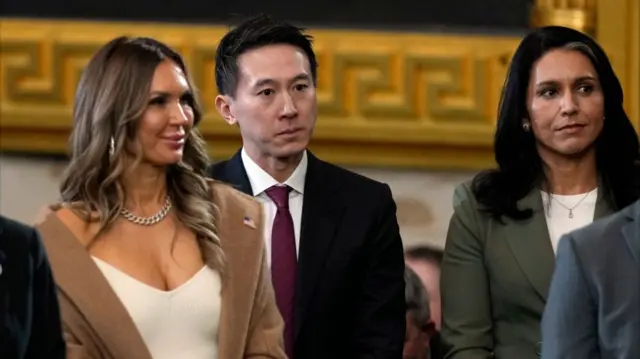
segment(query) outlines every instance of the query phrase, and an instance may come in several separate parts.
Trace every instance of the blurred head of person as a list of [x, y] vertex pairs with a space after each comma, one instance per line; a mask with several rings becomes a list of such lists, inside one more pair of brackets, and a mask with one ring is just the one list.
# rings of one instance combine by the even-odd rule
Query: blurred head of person
[[222, 259], [214, 218], [215, 209], [211, 199], [210, 186], [206, 177], [206, 168], [209, 162], [204, 141], [196, 127], [202, 116], [201, 108], [198, 103], [182, 57], [166, 45], [154, 39], [137, 37], [118, 37], [103, 46], [90, 60], [83, 72], [77, 88], [73, 113], [73, 127], [70, 139], [70, 161], [61, 181], [61, 199], [89, 221], [100, 221], [101, 232], [107, 229], [118, 217], [122, 210], [141, 189], [140, 181], [154, 177], [172, 202], [174, 212], [180, 222], [195, 232], [209, 265], [221, 265]]
[[431, 337], [435, 332], [435, 325], [431, 319], [431, 315], [429, 307], [429, 296], [419, 277], [410, 267], [406, 266], [404, 279], [405, 279], [406, 320], [406, 333], [403, 351], [403, 359], [427, 359], [429, 356], [429, 345]]
[[417, 274], [428, 293], [430, 307], [431, 319], [435, 323], [436, 330], [440, 330], [441, 326], [441, 306], [440, 283], [440, 278], [441, 264], [443, 256], [443, 251], [434, 247], [423, 245], [408, 248], [405, 252], [405, 263]]
[[623, 107], [623, 91], [605, 52], [593, 39], [581, 32], [566, 27], [550, 26], [536, 29], [523, 38], [510, 63], [501, 98], [494, 142], [495, 157], [498, 168], [480, 173], [473, 181], [474, 193], [481, 205], [496, 217], [505, 216], [515, 219], [529, 218], [532, 214], [531, 209], [519, 209], [516, 203], [537, 186], [547, 186], [549, 179], [546, 173], [561, 166], [569, 167], [581, 161], [594, 161], [601, 186], [598, 191], [615, 208], [620, 209], [635, 201], [640, 195], [638, 166], [639, 152], [638, 137]]

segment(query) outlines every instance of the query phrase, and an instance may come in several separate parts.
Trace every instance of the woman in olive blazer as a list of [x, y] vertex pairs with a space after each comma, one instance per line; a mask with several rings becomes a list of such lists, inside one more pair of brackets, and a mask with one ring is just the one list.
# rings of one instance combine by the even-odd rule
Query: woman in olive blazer
[[577, 31], [560, 27], [546, 27], [534, 31], [523, 39], [513, 58], [503, 92], [495, 140], [495, 152], [498, 168], [480, 173], [473, 180], [458, 187], [454, 196], [454, 213], [450, 223], [443, 261], [441, 282], [443, 319], [442, 338], [446, 359], [474, 359], [489, 358], [530, 359], [539, 356], [541, 345], [540, 323], [554, 266], [554, 251], [561, 234], [578, 228], [631, 203], [640, 196], [638, 161], [638, 138], [622, 106], [622, 90], [605, 53], [592, 39]]

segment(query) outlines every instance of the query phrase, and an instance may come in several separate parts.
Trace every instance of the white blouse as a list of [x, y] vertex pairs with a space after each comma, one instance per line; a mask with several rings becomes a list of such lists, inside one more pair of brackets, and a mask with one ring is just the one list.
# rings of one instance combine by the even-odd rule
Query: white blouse
[[597, 188], [590, 192], [576, 195], [560, 195], [554, 194], [550, 196], [548, 192], [541, 191], [548, 230], [554, 252], [556, 252], [560, 238], [565, 234], [585, 226], [593, 222], [598, 192]]

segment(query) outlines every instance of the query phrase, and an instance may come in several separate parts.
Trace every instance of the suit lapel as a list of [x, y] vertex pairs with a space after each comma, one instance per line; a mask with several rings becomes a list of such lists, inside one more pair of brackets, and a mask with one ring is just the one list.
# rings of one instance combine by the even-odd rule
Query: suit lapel
[[534, 211], [531, 218], [524, 220], [515, 221], [511, 219], [505, 219], [507, 236], [507, 240], [514, 256], [518, 264], [535, 290], [545, 302], [548, 294], [548, 287], [553, 273], [555, 262], [555, 257], [548, 232], [548, 229], [543, 208], [542, 199], [538, 189], [535, 189], [518, 203], [520, 209], [530, 208]]
[[630, 222], [622, 227], [622, 233], [629, 248], [633, 256], [638, 264], [640, 265], [640, 199], [630, 206], [633, 207], [626, 209]]
[[[3, 234], [4, 228], [3, 230], [5, 218], [4, 220], [4, 218], [0, 216], [0, 274], [1, 274], [3, 267], [2, 267], [5, 263], [6, 255], [3, 250], [4, 244], [3, 242], [5, 239], [2, 234]], [[0, 288], [0, 290], [2, 289], [4, 288]]]
[[67, 227], [60, 221], [55, 213], [51, 213], [38, 228], [41, 233], [53, 271], [56, 282], [60, 290], [73, 304], [85, 319], [88, 325], [92, 327], [109, 351], [112, 358], [128, 358], [151, 359], [151, 355], [128, 313], [96, 265], [86, 251]]
[[324, 266], [340, 225], [345, 205], [341, 202], [337, 187], [333, 184], [331, 176], [327, 176], [324, 172], [324, 164], [308, 151], [308, 165], [305, 183], [302, 218], [296, 289], [295, 322], [295, 336], [297, 336], [304, 320], [305, 313], [310, 301], [319, 276]]
[[216, 171], [213, 175], [214, 179], [224, 182], [230, 185], [240, 191], [253, 197], [253, 191], [247, 174], [242, 160], [241, 151], [239, 151], [228, 161], [220, 166], [224, 166], [220, 171]]
[[4, 265], [5, 255], [2, 249], [4, 244], [3, 241], [4, 239], [2, 233], [3, 235], [4, 228], [3, 230], [4, 224], [4, 218], [0, 217], [0, 271], [2, 268], [3, 263]]

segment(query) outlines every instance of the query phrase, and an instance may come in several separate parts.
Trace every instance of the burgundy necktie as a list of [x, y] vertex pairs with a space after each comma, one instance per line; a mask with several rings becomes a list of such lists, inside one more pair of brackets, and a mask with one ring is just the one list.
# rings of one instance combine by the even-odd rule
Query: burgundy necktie
[[273, 225], [271, 241], [271, 265], [272, 281], [275, 292], [277, 305], [285, 323], [284, 335], [285, 351], [289, 359], [293, 359], [294, 330], [293, 325], [294, 301], [296, 271], [297, 261], [295, 237], [292, 217], [289, 208], [289, 197], [290, 187], [280, 186], [273, 186], [266, 191], [267, 195], [273, 200], [277, 207], [277, 211]]

